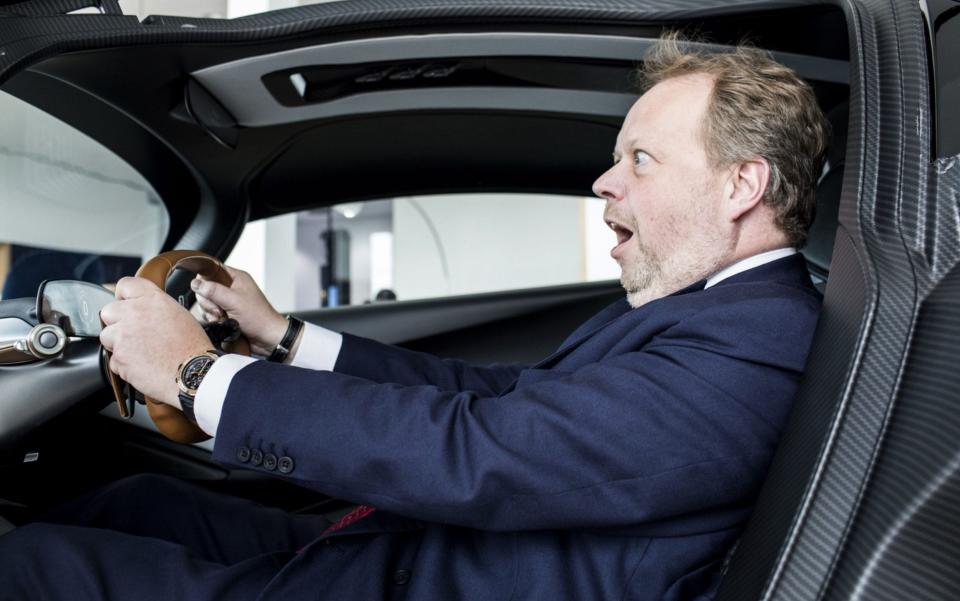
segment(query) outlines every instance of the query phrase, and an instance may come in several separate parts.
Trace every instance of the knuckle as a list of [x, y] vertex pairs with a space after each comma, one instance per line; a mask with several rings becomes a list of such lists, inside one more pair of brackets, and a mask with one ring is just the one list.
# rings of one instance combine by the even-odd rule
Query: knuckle
[[118, 281], [117, 281], [115, 289], [118, 296], [120, 296], [124, 294], [130, 286], [133, 279], [131, 276], [124, 276]]

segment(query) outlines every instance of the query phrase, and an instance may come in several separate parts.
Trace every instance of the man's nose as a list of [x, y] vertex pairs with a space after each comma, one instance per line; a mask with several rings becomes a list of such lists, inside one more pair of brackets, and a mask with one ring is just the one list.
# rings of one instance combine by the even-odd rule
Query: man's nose
[[615, 171], [617, 165], [613, 165], [605, 172], [598, 177], [593, 184], [592, 189], [593, 193], [598, 197], [610, 200], [620, 200], [622, 197], [622, 187], [619, 182]]

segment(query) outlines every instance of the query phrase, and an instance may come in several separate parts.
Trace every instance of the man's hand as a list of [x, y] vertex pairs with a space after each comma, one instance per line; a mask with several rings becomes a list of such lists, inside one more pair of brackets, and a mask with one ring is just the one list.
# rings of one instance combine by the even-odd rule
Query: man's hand
[[232, 285], [228, 287], [198, 276], [190, 284], [197, 296], [197, 301], [204, 312], [204, 318], [208, 321], [216, 321], [226, 317], [236, 320], [242, 332], [250, 342], [252, 353], [263, 356], [269, 356], [282, 339], [287, 329], [287, 320], [272, 307], [262, 292], [249, 274], [243, 271], [224, 266], [232, 278]]
[[186, 360], [213, 347], [202, 328], [188, 311], [148, 280], [142, 278], [126, 277], [118, 282], [116, 288], [117, 300], [104, 307], [100, 314], [106, 326], [100, 334], [101, 344], [113, 353], [109, 368], [145, 395], [180, 409], [176, 380], [177, 368]]

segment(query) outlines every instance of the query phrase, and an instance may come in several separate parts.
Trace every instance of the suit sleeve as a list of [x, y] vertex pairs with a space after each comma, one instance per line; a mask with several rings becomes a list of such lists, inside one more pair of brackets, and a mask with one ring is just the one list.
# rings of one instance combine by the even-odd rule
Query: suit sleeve
[[334, 368], [336, 372], [380, 383], [392, 383], [410, 386], [419, 385], [432, 385], [444, 391], [471, 391], [480, 395], [493, 396], [509, 386], [518, 376], [525, 366], [520, 364], [499, 364], [483, 367], [473, 366], [457, 359], [442, 359], [426, 353], [412, 351], [344, 333], [342, 345]]
[[[770, 329], [769, 315], [711, 315], [708, 310], [700, 319], [727, 324], [721, 328], [682, 322], [640, 350], [624, 353], [554, 378], [523, 385], [500, 397], [421, 384], [378, 383], [345, 374], [310, 371], [260, 362], [243, 368], [231, 382], [216, 441], [215, 459], [232, 463], [239, 448], [254, 446], [292, 459], [295, 467], [286, 477], [312, 489], [408, 517], [490, 530], [593, 528], [685, 521], [693, 530], [718, 527], [717, 523], [697, 525], [697, 516], [711, 508], [748, 506], [760, 485], [802, 370], [805, 347], [794, 362], [771, 363], [764, 348], [777, 344], [775, 337], [758, 333], [757, 340], [743, 345], [744, 331]], [[783, 332], [782, 323], [776, 337], [791, 336], [802, 348], [811, 332]]]

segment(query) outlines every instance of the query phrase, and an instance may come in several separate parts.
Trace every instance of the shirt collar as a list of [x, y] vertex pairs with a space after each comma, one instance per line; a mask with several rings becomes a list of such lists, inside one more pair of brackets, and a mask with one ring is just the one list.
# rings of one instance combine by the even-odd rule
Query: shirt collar
[[704, 288], [709, 288], [723, 280], [737, 274], [759, 266], [797, 253], [798, 251], [792, 247], [786, 247], [760, 253], [743, 259], [728, 266], [722, 269], [711, 276], [707, 280]]

